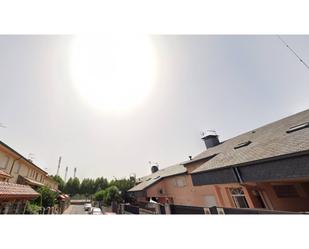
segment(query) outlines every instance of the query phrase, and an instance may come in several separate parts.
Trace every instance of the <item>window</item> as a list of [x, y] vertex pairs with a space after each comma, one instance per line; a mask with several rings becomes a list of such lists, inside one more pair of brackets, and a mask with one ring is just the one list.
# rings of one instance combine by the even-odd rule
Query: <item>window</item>
[[36, 173], [35, 177], [35, 181], [36, 179], [37, 181], [38, 173]]
[[278, 198], [295, 198], [300, 197], [298, 192], [295, 186], [296, 185], [273, 185], [273, 188]]
[[207, 195], [205, 196], [204, 197], [205, 205], [206, 207], [210, 207], [217, 206], [217, 202], [215, 196], [213, 195]]
[[248, 208], [249, 206], [246, 200], [243, 189], [241, 188], [231, 188], [230, 191], [231, 196], [236, 207], [239, 208]]
[[307, 122], [294, 126], [290, 127], [286, 132], [286, 133], [290, 133], [295, 131], [309, 127], [309, 122]]
[[5, 157], [1, 158], [0, 163], [0, 168], [5, 169], [7, 168], [9, 161], [9, 157], [7, 156], [3, 156]]
[[234, 149], [238, 149], [242, 147], [249, 146], [247, 145], [251, 144], [251, 141], [245, 141], [247, 142], [240, 143], [235, 146]]
[[254, 206], [257, 208], [266, 208], [270, 209], [269, 208], [267, 205], [267, 203], [264, 197], [262, 192], [258, 190], [254, 190], [256, 189], [252, 190], [252, 193], [255, 197], [255, 202]]

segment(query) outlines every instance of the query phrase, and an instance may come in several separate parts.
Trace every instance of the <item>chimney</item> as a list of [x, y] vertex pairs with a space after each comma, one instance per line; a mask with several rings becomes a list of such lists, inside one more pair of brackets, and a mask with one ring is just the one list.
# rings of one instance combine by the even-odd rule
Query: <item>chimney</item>
[[219, 145], [220, 143], [218, 136], [214, 131], [210, 131], [214, 134], [208, 134], [208, 135], [203, 133], [202, 135], [202, 139], [204, 142], [207, 149], [208, 149], [215, 146]]
[[151, 170], [152, 174], [158, 171], [159, 169], [157, 165], [155, 165], [151, 167]]

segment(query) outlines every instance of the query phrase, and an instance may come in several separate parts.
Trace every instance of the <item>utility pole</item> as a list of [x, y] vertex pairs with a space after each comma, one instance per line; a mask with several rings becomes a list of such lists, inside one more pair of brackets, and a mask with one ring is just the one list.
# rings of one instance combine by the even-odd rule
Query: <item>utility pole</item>
[[74, 171], [74, 179], [76, 177], [76, 173], [77, 169], [75, 166]]
[[65, 176], [64, 180], [66, 183], [68, 170], [68, 165], [65, 170]]
[[61, 163], [61, 159], [62, 159], [60, 155], [58, 163], [57, 174], [55, 175], [59, 175], [59, 172]]

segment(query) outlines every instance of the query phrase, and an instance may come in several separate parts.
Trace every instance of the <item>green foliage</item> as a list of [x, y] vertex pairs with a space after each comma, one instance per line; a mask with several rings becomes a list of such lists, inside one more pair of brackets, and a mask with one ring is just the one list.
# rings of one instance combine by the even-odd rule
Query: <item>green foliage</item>
[[60, 176], [56, 175], [51, 177], [58, 183], [58, 189], [62, 192], [64, 192], [65, 187], [65, 183], [64, 181]]
[[95, 192], [95, 196], [94, 196], [96, 201], [104, 201], [106, 198], [106, 192], [107, 194], [106, 190], [102, 190], [98, 191], [96, 194]]
[[28, 214], [39, 214], [39, 213], [41, 209], [41, 207], [39, 205], [28, 202], [27, 202], [26, 206], [26, 210], [25, 213]]
[[122, 200], [120, 193], [120, 190], [115, 186], [111, 186], [104, 190], [105, 192], [104, 196], [104, 200], [103, 200], [105, 205], [110, 206], [112, 201], [119, 202]]
[[95, 194], [95, 200], [101, 202], [103, 201], [104, 205], [109, 206], [110, 206], [113, 201], [116, 202], [121, 202], [122, 200], [120, 193], [120, 190], [115, 186], [111, 186], [105, 189], [106, 190], [101, 190], [96, 193]]
[[84, 195], [88, 196], [95, 193], [96, 192], [95, 181], [93, 179], [85, 178], [82, 182], [80, 188], [80, 194], [84, 194]]
[[69, 178], [68, 182], [65, 185], [64, 191], [72, 196], [76, 195], [76, 194], [80, 193], [80, 182], [78, 178], [76, 177], [74, 178]]
[[106, 189], [109, 185], [108, 181], [107, 179], [103, 177], [100, 177], [96, 179], [94, 183], [95, 192]]
[[118, 179], [113, 180], [110, 182], [110, 186], [115, 186], [120, 190], [121, 198], [122, 200], [126, 202], [130, 202], [131, 200], [130, 194], [129, 196], [127, 192], [127, 191], [133, 187], [135, 186], [135, 178], [125, 179], [124, 177], [123, 179], [116, 180]]
[[75, 199], [82, 198], [86, 197], [87, 198], [92, 195], [94, 195], [94, 199], [98, 201], [104, 201], [105, 204], [109, 205], [113, 201], [122, 202], [122, 201], [126, 202], [130, 202], [133, 198], [126, 192], [135, 185], [135, 180], [134, 176], [129, 179], [116, 179], [109, 181], [103, 177], [99, 177], [95, 179], [86, 178], [82, 180], [80, 184], [78, 178], [73, 178], [75, 179], [70, 178], [65, 185], [64, 192], [69, 194]]
[[44, 186], [39, 188], [38, 187], [37, 192], [41, 195], [32, 203], [40, 206], [42, 203], [43, 208], [50, 207], [54, 206], [56, 199], [57, 193], [56, 193], [48, 188], [49, 187]]

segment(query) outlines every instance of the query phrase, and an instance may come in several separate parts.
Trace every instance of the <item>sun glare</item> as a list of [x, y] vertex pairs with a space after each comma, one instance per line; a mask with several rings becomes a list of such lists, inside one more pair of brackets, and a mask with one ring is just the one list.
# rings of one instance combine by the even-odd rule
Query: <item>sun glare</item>
[[82, 97], [89, 103], [95, 107], [105, 111], [114, 112], [122, 112], [133, 108], [142, 103], [151, 91], [153, 85], [155, 70], [155, 61], [153, 48], [149, 37], [141, 35], [139, 36], [91, 35], [89, 36], [77, 36], [73, 39], [71, 59], [71, 71], [72, 81], [75, 87]]

